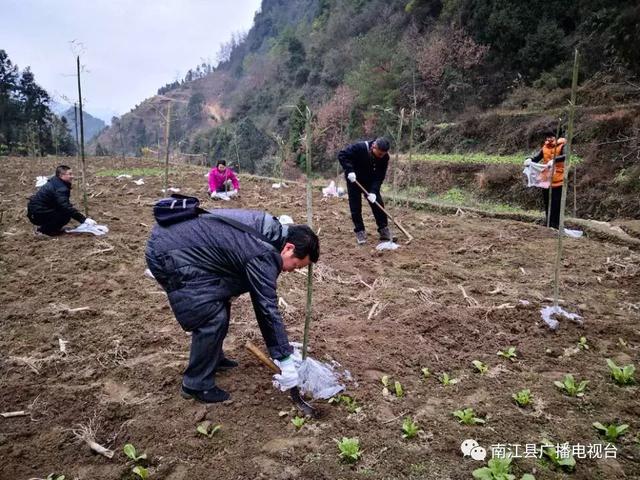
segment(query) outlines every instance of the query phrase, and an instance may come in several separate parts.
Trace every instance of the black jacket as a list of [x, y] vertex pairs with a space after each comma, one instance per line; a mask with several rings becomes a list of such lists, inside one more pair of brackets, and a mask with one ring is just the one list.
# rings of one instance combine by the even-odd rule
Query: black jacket
[[269, 239], [269, 243], [255, 236], [216, 219], [213, 215], [207, 214], [165, 227], [155, 225], [147, 244], [146, 253], [147, 264], [158, 281], [166, 291], [173, 311], [178, 321], [185, 330], [192, 330], [205, 323], [217, 309], [220, 301], [227, 301], [233, 297], [249, 291], [259, 326], [272, 358], [282, 359], [292, 352], [277, 304], [277, 279], [282, 270], [281, 250], [285, 243], [287, 227], [281, 225], [277, 219], [264, 212], [246, 210], [216, 209], [214, 214], [232, 218], [255, 229]]
[[389, 159], [389, 155], [385, 154], [381, 159], [376, 159], [370, 151], [370, 147], [374, 140], [353, 143], [338, 153], [338, 159], [346, 174], [355, 172], [358, 182], [373, 193], [379, 194], [381, 186], [385, 178], [388, 166]]
[[55, 214], [65, 214], [81, 223], [85, 221], [86, 217], [77, 210], [70, 202], [70, 195], [71, 185], [56, 176], [52, 176], [30, 199], [28, 205], [29, 212], [38, 217]]

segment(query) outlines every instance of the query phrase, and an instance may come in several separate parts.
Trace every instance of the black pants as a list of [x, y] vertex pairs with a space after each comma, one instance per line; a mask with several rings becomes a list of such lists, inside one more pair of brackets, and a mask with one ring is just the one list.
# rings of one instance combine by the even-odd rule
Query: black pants
[[71, 220], [71, 216], [65, 213], [57, 212], [45, 215], [39, 215], [28, 211], [27, 215], [32, 224], [38, 226], [38, 231], [44, 234], [51, 235], [59, 234], [64, 226]]
[[560, 211], [562, 190], [563, 186], [551, 187], [551, 209], [549, 213], [549, 189], [542, 189], [542, 193], [545, 207], [545, 225], [549, 224], [549, 227], [557, 229], [559, 228]]
[[[362, 207], [362, 199], [364, 195], [363, 193], [357, 185], [347, 180], [347, 189], [351, 216], [354, 226], [354, 231], [356, 232], [365, 230], [361, 211]], [[387, 216], [376, 204], [370, 203], [373, 214], [375, 218], [376, 224], [379, 230], [387, 226], [388, 224]], [[383, 198], [377, 192], [377, 202], [384, 208]], [[369, 191], [370, 186], [363, 184], [363, 187]]]

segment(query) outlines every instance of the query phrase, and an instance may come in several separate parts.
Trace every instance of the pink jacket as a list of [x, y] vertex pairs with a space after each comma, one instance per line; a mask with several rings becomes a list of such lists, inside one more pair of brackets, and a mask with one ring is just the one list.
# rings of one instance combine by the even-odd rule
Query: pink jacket
[[233, 189], [239, 190], [239, 183], [236, 175], [230, 168], [226, 168], [222, 173], [215, 167], [210, 170], [209, 176], [209, 188], [210, 192], [215, 192], [222, 187], [227, 180], [231, 180]]

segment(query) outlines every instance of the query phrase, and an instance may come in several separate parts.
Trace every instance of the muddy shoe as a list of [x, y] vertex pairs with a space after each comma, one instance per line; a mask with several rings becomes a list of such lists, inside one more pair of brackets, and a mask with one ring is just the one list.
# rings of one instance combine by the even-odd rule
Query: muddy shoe
[[379, 230], [379, 240], [382, 242], [397, 241], [397, 237], [392, 235], [390, 231], [389, 227], [384, 227], [380, 229]]
[[216, 370], [221, 371], [225, 371], [234, 368], [238, 367], [239, 363], [235, 361], [225, 357], [218, 363]]
[[222, 402], [229, 399], [230, 395], [225, 391], [215, 386], [211, 389], [202, 391], [198, 390], [189, 389], [183, 385], [181, 391], [181, 396], [186, 399], [192, 399], [202, 403], [217, 403]]
[[355, 232], [357, 244], [360, 245], [361, 245], [365, 244], [367, 240], [366, 235], [366, 231], [362, 230], [362, 231]]

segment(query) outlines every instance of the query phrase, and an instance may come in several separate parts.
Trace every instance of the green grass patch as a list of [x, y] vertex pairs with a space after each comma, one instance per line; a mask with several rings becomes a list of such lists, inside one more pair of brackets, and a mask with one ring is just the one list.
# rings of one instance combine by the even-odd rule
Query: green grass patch
[[[116, 177], [120, 175], [131, 175], [132, 177], [141, 176], [158, 176], [164, 174], [164, 168], [158, 167], [150, 167], [148, 168], [135, 168], [115, 169], [111, 169], [101, 170], [96, 172], [96, 176], [103, 177]], [[169, 174], [176, 173], [170, 169]]]
[[[529, 153], [520, 153], [512, 155], [493, 155], [482, 153], [451, 154], [433, 153], [422, 153], [413, 155], [413, 159], [419, 161], [448, 163], [471, 164], [481, 164], [485, 165], [492, 164], [503, 164], [522, 165], [525, 159], [532, 155]], [[578, 164], [582, 162], [582, 158], [574, 154], [571, 157], [571, 164]], [[407, 161], [408, 156], [404, 155], [402, 160]]]

